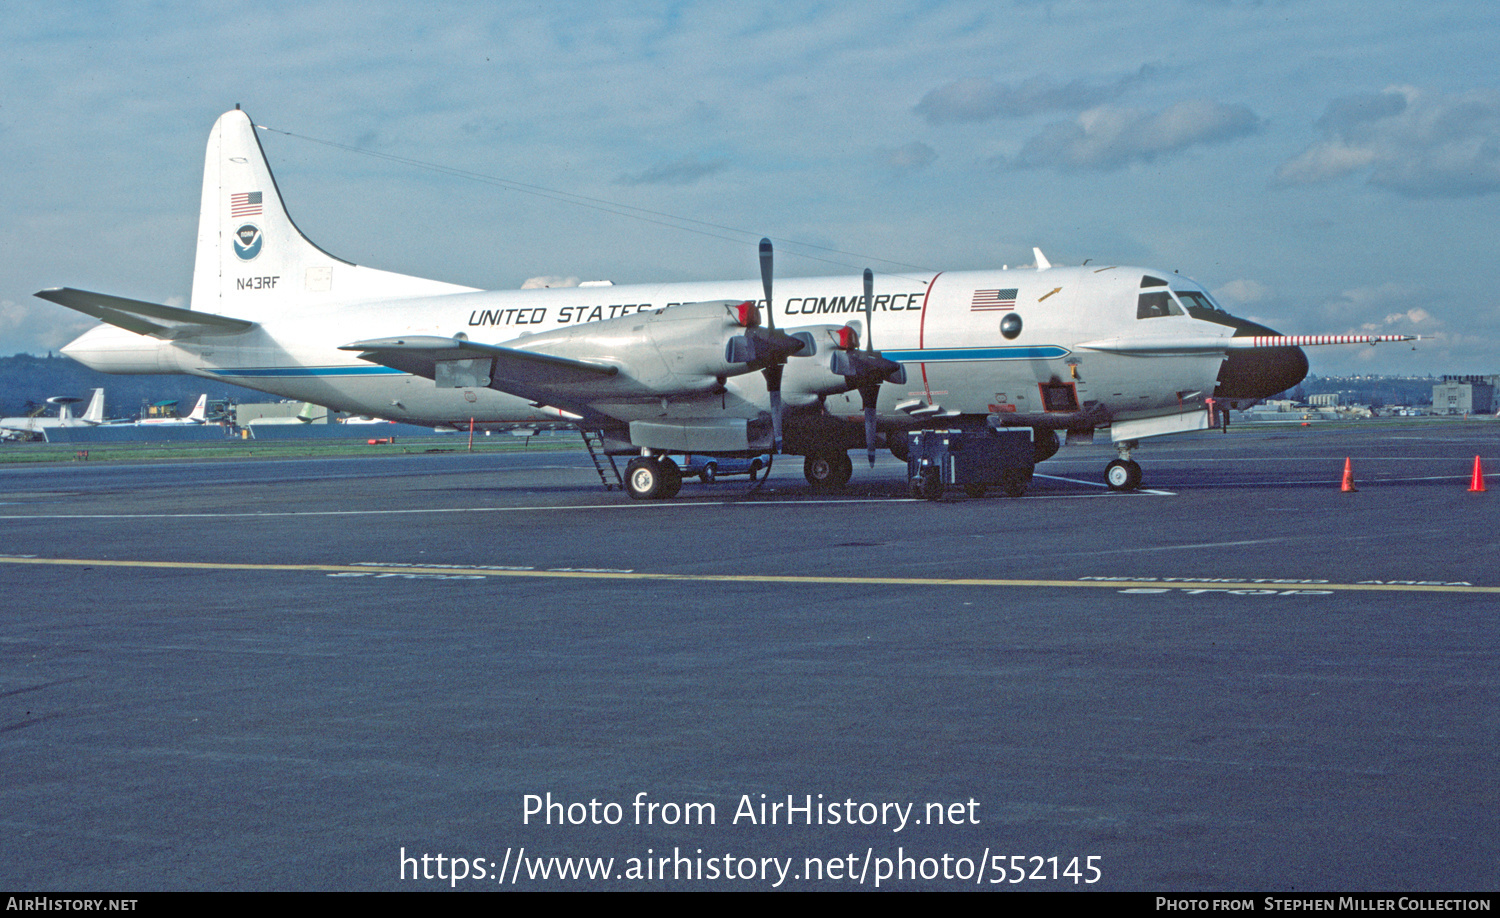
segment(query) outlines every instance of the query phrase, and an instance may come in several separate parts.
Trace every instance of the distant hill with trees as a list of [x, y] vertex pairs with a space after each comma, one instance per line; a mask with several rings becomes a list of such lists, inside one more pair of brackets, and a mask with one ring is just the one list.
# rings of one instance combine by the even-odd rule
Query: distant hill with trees
[[[184, 375], [112, 375], [94, 371], [68, 358], [50, 355], [43, 357], [20, 355], [0, 358], [0, 416], [23, 416], [52, 396], [76, 396], [86, 398], [94, 387], [106, 388], [106, 413], [112, 418], [138, 416], [146, 403], [178, 399], [184, 412], [205, 391], [211, 400], [230, 399], [237, 403], [277, 401], [275, 396], [228, 384]], [[1340, 393], [1347, 403], [1387, 405], [1430, 405], [1433, 386], [1441, 380], [1431, 377], [1401, 377], [1379, 376], [1339, 377], [1311, 375], [1288, 396], [1302, 399], [1310, 395]]]
[[94, 388], [105, 388], [106, 414], [110, 418], [134, 417], [140, 414], [144, 404], [168, 400], [179, 400], [181, 413], [186, 413], [201, 394], [207, 392], [210, 399], [231, 399], [237, 402], [262, 402], [278, 400], [275, 396], [215, 381], [182, 375], [113, 375], [94, 371], [69, 358], [50, 355], [44, 357], [17, 355], [0, 358], [0, 416], [24, 416], [53, 396], [78, 396], [86, 399]]
[[1396, 405], [1415, 406], [1431, 405], [1432, 399], [1432, 388], [1442, 380], [1434, 377], [1356, 376], [1343, 377], [1310, 375], [1299, 387], [1306, 397], [1325, 394], [1339, 394], [1344, 404], [1356, 404], [1380, 407]]

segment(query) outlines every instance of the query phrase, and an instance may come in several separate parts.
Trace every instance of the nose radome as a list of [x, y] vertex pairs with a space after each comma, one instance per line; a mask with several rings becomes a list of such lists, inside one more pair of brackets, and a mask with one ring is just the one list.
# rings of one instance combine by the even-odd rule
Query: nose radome
[[[1266, 398], [1295, 387], [1306, 377], [1310, 366], [1305, 353], [1298, 346], [1231, 351], [1221, 367], [1214, 398], [1232, 401], [1250, 401]], [[1235, 337], [1258, 336], [1276, 336], [1280, 334], [1265, 326], [1244, 320], [1235, 320]]]

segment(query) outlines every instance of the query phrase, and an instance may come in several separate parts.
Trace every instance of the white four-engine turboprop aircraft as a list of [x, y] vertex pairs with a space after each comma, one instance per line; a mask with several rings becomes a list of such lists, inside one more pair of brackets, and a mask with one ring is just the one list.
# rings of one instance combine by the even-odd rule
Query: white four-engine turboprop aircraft
[[1038, 250], [1034, 269], [883, 276], [873, 296], [870, 277], [786, 279], [772, 293], [770, 243], [762, 241], [762, 280], [488, 292], [361, 267], [325, 253], [302, 235], [285, 210], [251, 120], [237, 106], [214, 125], [207, 150], [191, 308], [184, 309], [67, 288], [45, 290], [36, 295], [104, 320], [62, 351], [94, 369], [118, 373], [188, 372], [356, 414], [437, 426], [571, 420], [613, 455], [632, 455], [625, 486], [635, 498], [671, 497], [682, 480], [670, 453], [752, 456], [775, 450], [805, 457], [805, 473], [814, 486], [840, 486], [851, 476], [850, 449], [886, 446], [902, 457], [906, 431], [919, 427], [1032, 427], [1037, 460], [1058, 449], [1057, 431], [1085, 434], [1107, 426], [1120, 455], [1105, 471], [1111, 488], [1137, 488], [1142, 475], [1129, 454], [1141, 438], [1209, 428], [1214, 407], [1261, 399], [1294, 386], [1307, 372], [1303, 345], [1411, 339], [1388, 336], [1287, 337], [1223, 312], [1200, 286], [1173, 273], [1124, 266], [1052, 267]]

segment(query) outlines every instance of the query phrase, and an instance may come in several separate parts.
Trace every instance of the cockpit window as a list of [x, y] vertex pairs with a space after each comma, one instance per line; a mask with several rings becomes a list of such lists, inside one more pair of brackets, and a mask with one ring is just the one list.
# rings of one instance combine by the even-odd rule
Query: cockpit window
[[1175, 294], [1189, 310], [1196, 308], [1216, 312], [1224, 311], [1204, 293], [1200, 291], [1184, 290], [1176, 290]]
[[1168, 281], [1150, 276], [1143, 276], [1140, 286], [1143, 289], [1147, 288], [1162, 287], [1168, 286]]
[[1139, 294], [1137, 319], [1145, 319], [1170, 315], [1184, 315], [1183, 310], [1173, 299], [1167, 290], [1153, 291]]

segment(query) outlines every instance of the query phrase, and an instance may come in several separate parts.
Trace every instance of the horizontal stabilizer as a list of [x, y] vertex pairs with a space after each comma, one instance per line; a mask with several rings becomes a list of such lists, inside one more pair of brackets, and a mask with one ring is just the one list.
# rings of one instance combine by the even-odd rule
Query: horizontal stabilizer
[[36, 296], [100, 319], [105, 322], [138, 334], [170, 340], [207, 335], [222, 335], [242, 333], [254, 327], [253, 322], [207, 313], [70, 288], [53, 288], [37, 292]]
[[1123, 337], [1085, 342], [1076, 347], [1100, 351], [1136, 354], [1200, 353], [1218, 351], [1261, 349], [1346, 344], [1375, 344], [1383, 342], [1402, 342], [1420, 340], [1420, 336], [1396, 335], [1315, 335], [1283, 336], [1268, 336], [1216, 337], [1210, 336], [1156, 337]]

